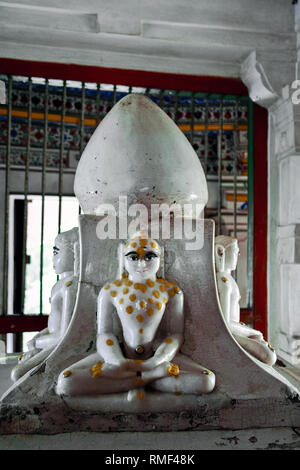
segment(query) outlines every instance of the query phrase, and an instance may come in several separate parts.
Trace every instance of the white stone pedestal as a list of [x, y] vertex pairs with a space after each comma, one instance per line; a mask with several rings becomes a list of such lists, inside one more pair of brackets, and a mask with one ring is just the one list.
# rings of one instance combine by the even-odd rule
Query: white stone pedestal
[[99, 289], [106, 281], [116, 277], [119, 240], [99, 240], [96, 235], [96, 227], [101, 217], [82, 214], [79, 218], [81, 245], [81, 269], [78, 296], [73, 317], [65, 337], [44, 363], [21, 378], [4, 396], [1, 403], [1, 433], [31, 433], [36, 432], [48, 434], [60, 432], [85, 431], [136, 431], [202, 429], [214, 429], [219, 428], [240, 429], [252, 427], [283, 426], [300, 426], [299, 390], [273, 368], [259, 362], [243, 350], [234, 339], [228, 329], [220, 312], [217, 297], [213, 255], [214, 226], [211, 220], [201, 221], [199, 229], [204, 235], [203, 249], [194, 251], [185, 249], [186, 240], [169, 240], [161, 242], [165, 252], [165, 278], [173, 281], [182, 288], [185, 295], [185, 334], [182, 352], [197, 362], [212, 370], [216, 376], [216, 388], [210, 395], [180, 395], [149, 391], [142, 403], [128, 402], [125, 394], [115, 394], [90, 397], [62, 397], [55, 395], [55, 385], [59, 372], [72, 363], [91, 353], [95, 347], [96, 321], [96, 300]]

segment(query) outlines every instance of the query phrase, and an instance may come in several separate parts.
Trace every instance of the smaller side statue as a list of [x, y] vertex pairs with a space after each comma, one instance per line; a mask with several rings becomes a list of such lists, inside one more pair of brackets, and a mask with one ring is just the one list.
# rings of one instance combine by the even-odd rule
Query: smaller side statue
[[218, 293], [222, 311], [224, 318], [234, 337], [241, 346], [249, 353], [264, 363], [272, 365], [276, 362], [277, 358], [275, 351], [264, 339], [262, 333], [240, 322], [240, 308], [239, 304], [240, 298], [240, 292], [237, 284], [235, 280], [231, 275], [232, 271], [236, 270], [239, 252], [238, 242], [235, 237], [220, 235], [215, 238], [215, 254], [216, 276]]
[[51, 291], [51, 310], [48, 321], [48, 326], [27, 343], [28, 351], [20, 356], [18, 363], [13, 369], [11, 375], [11, 379], [15, 382], [27, 372], [41, 363], [54, 349], [66, 331], [71, 319], [75, 303], [78, 284], [78, 252], [79, 247], [78, 240], [78, 228], [76, 227], [68, 231], [61, 233], [56, 237], [53, 249], [53, 266], [56, 273], [60, 278], [53, 287]]
[[97, 351], [66, 369], [59, 375], [56, 392], [61, 395], [73, 396], [84, 395], [97, 395], [127, 392], [127, 401], [141, 400], [146, 396], [145, 389], [150, 388], [160, 392], [194, 394], [210, 393], [215, 387], [215, 376], [213, 372], [205, 368], [180, 352], [184, 334], [184, 307], [182, 290], [172, 282], [156, 276], [160, 266], [161, 248], [155, 240], [147, 238], [145, 234], [137, 232], [122, 249], [120, 255], [121, 265], [124, 269], [119, 279], [112, 280], [104, 285], [98, 296], [97, 317]]

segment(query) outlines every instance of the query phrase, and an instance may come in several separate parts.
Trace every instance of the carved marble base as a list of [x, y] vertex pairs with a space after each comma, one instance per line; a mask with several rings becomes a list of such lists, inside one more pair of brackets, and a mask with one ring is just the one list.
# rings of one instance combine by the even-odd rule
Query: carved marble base
[[147, 399], [151, 402], [151, 411], [146, 412], [139, 409], [139, 404], [127, 403], [126, 394], [113, 396], [109, 395], [90, 399], [64, 399], [60, 397], [53, 396], [33, 402], [32, 397], [23, 400], [18, 406], [11, 404], [2, 404], [0, 411], [0, 434], [51, 434], [71, 432], [79, 432], [138, 431], [142, 432], [151, 431], [169, 431], [227, 429], [241, 429], [275, 427], [300, 427], [300, 401], [290, 396], [269, 398], [233, 399], [224, 394], [216, 393], [204, 397], [196, 397], [195, 395], [177, 396], [155, 392], [149, 392]]

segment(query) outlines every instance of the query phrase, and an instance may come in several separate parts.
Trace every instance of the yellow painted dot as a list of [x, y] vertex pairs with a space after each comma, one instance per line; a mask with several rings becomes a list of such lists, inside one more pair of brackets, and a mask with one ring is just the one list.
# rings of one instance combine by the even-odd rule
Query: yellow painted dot
[[138, 399], [142, 400], [142, 398], [143, 400], [145, 396], [144, 392], [139, 392], [137, 395]]
[[155, 283], [150, 279], [147, 279], [146, 282], [149, 287], [154, 287]]
[[133, 282], [127, 279], [126, 280], [125, 278], [124, 283], [126, 286], [130, 286], [134, 283]]
[[172, 342], [174, 341], [170, 338], [168, 338], [164, 341], [168, 344], [174, 343]]
[[170, 297], [174, 297], [175, 293], [176, 292], [172, 289], [171, 288], [168, 292], [168, 293]]
[[152, 316], [154, 312], [152, 308], [148, 308], [146, 311], [146, 312], [148, 316]]
[[176, 291], [174, 292], [178, 292], [177, 293], [181, 291], [181, 289], [177, 286], [176, 285], [172, 288]]
[[126, 311], [129, 315], [130, 314], [133, 312], [133, 307], [132, 306], [128, 306], [127, 308], [126, 306]]
[[162, 284], [159, 288], [161, 292], [165, 292], [166, 289], [165, 288]]
[[123, 290], [123, 294], [127, 294], [129, 291], [129, 289], [128, 288], [124, 288]]
[[22, 354], [18, 356], [18, 359], [19, 361], [23, 358], [24, 354]]
[[73, 373], [71, 371], [67, 370], [68, 371], [64, 371], [63, 374], [66, 378], [67, 377], [71, 375]]
[[68, 286], [72, 285], [72, 281], [67, 281], [65, 284], [66, 287], [70, 287]]
[[160, 302], [156, 302], [155, 306], [156, 304], [156, 309], [160, 310], [162, 307], [162, 303]]
[[107, 345], [112, 346], [114, 343], [114, 341], [110, 339], [107, 339], [106, 342]]
[[169, 282], [165, 282], [166, 287], [169, 288], [171, 287], [171, 283]]
[[144, 294], [146, 292], [147, 288], [148, 287], [144, 284], [140, 284], [139, 290], [140, 289]]
[[148, 298], [148, 302], [151, 304], [155, 303], [153, 302], [155, 301], [151, 298]]
[[224, 277], [221, 278], [224, 283], [228, 282], [228, 278]]
[[156, 243], [152, 241], [151, 243], [150, 241], [150, 245], [152, 248], [156, 248]]
[[173, 363], [171, 363], [170, 368], [169, 366], [168, 371], [169, 375], [176, 377], [178, 377], [179, 373], [179, 369], [178, 365], [177, 365]]
[[125, 279], [127, 279], [126, 273], [124, 271], [122, 274], [122, 278]]
[[104, 286], [104, 289], [107, 290], [110, 288], [110, 284], [106, 284], [108, 285]]
[[155, 298], [159, 298], [160, 296], [160, 295], [159, 291], [155, 290], [153, 291], [153, 295]]
[[145, 247], [147, 245], [147, 241], [149, 241], [145, 238], [141, 238], [140, 241], [140, 245], [141, 247]]
[[145, 308], [146, 304], [143, 300], [141, 302], [140, 300], [140, 304], [139, 302], [141, 308]]
[[157, 282], [163, 284], [165, 283], [165, 280], [161, 278], [159, 278], [158, 277]]
[[139, 329], [139, 333], [142, 334], [143, 333], [143, 329], [141, 329], [143, 328]]
[[145, 251], [143, 247], [139, 247], [136, 251], [140, 258], [143, 258], [145, 254]]
[[162, 301], [163, 299], [163, 303], [167, 303], [167, 298], [165, 297], [163, 297]]
[[99, 361], [90, 369], [90, 372], [93, 377], [97, 377], [101, 375], [102, 373], [102, 369], [103, 363]]
[[131, 247], [136, 248], [137, 244], [138, 243], [133, 242], [132, 244], [131, 242]]
[[115, 291], [111, 291], [110, 294], [112, 297], [116, 297], [117, 296], [117, 292]]
[[136, 295], [135, 294], [131, 294], [129, 297], [129, 298], [131, 301], [135, 301], [136, 299]]
[[207, 369], [205, 369], [201, 372], [206, 375], [212, 374], [211, 373], [211, 371]]
[[142, 322], [144, 319], [145, 318], [141, 315], [137, 315], [136, 319], [137, 319], [138, 322]]
[[115, 284], [117, 286], [121, 286], [122, 285], [122, 281], [120, 280], [116, 280], [112, 283]]
[[124, 303], [124, 299], [122, 297], [119, 301], [119, 304], [123, 304]]
[[135, 359], [134, 362], [138, 364], [138, 363], [142, 363], [144, 361], [141, 359]]

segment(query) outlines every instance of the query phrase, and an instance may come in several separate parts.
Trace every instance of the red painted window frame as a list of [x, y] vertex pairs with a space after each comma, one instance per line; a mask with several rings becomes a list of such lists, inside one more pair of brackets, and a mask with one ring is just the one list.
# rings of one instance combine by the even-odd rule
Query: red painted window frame
[[[240, 79], [219, 77], [187, 75], [101, 67], [72, 64], [68, 64], [0, 58], [0, 73], [79, 81], [116, 84], [123, 85], [167, 89], [194, 91], [248, 96], [248, 90]], [[267, 196], [268, 169], [267, 156], [268, 122], [268, 115], [266, 110], [254, 104], [254, 149], [253, 156], [254, 176], [254, 191], [253, 250], [253, 318], [253, 326], [267, 336], [267, 323], [268, 319], [267, 310], [267, 209], [268, 205]], [[47, 326], [47, 317], [37, 316], [21, 316], [12, 318], [6, 317], [0, 317], [0, 333], [30, 331], [38, 330]]]

